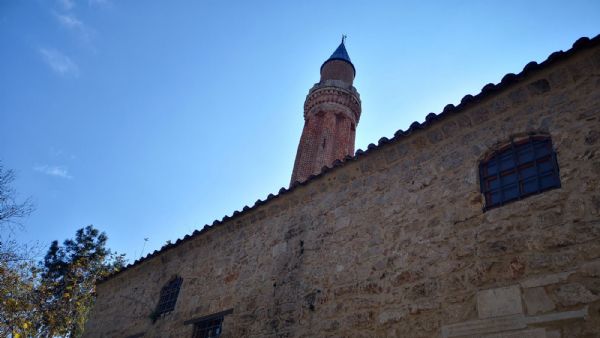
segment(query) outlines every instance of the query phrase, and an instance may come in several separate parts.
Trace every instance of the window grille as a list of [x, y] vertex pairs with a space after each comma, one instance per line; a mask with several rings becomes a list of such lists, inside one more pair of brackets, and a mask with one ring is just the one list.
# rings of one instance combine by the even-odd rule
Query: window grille
[[195, 323], [194, 325], [193, 338], [216, 338], [221, 336], [221, 331], [223, 319], [223, 316], [218, 316], [203, 320]]
[[157, 306], [156, 313], [158, 315], [169, 312], [174, 310], [182, 282], [182, 277], [176, 277], [167, 283], [161, 290], [160, 295], [159, 302]]
[[559, 169], [555, 153], [553, 149], [551, 139], [544, 136], [533, 136], [518, 142], [514, 142], [491, 155], [488, 159], [481, 162], [479, 170], [480, 174], [481, 191], [485, 197], [485, 210], [494, 207], [551, 189], [560, 187]]

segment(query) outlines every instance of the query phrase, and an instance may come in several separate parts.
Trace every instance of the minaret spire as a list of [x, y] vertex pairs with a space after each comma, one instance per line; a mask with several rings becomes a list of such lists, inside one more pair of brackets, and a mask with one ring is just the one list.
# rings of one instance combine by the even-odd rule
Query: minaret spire
[[345, 156], [354, 154], [355, 131], [361, 114], [361, 103], [359, 94], [353, 86], [353, 82], [356, 72], [345, 46], [346, 35], [342, 35], [342, 40], [340, 44], [330, 57], [323, 63], [320, 69], [321, 76], [320, 81], [309, 90], [304, 106], [304, 115], [305, 123], [298, 148], [290, 184], [304, 181], [311, 175], [320, 173], [324, 166], [331, 166], [335, 160], [342, 160]]

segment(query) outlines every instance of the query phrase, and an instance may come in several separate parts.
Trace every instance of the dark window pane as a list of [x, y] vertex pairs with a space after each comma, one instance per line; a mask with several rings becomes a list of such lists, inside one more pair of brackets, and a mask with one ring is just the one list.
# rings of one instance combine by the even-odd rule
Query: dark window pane
[[538, 161], [538, 166], [540, 174], [547, 173], [545, 172], [552, 171], [554, 167], [553, 162], [550, 157], [548, 157], [546, 158]]
[[538, 177], [534, 177], [529, 179], [522, 182], [521, 187], [521, 191], [523, 195], [532, 193], [537, 191], [538, 189]]
[[534, 155], [533, 148], [529, 147], [526, 148], [521, 151], [519, 151], [518, 156], [519, 163], [521, 164], [533, 161], [534, 159]]
[[509, 153], [508, 156], [504, 156], [504, 158], [500, 159], [500, 170], [501, 172], [506, 170], [509, 169], [514, 168], [515, 165], [514, 160], [512, 153]]
[[537, 175], [537, 171], [535, 166], [532, 164], [528, 164], [528, 165], [521, 167], [519, 171], [521, 179], [525, 179], [530, 178]]
[[491, 192], [486, 194], [486, 201], [490, 204], [492, 205], [501, 203], [501, 192], [499, 191], [495, 191], [497, 192]]
[[547, 175], [545, 175], [540, 177], [540, 185], [541, 189], [546, 189], [552, 187], [557, 187], [558, 185], [558, 180], [556, 176], [551, 173]]
[[537, 158], [539, 158], [550, 154], [552, 149], [551, 148], [548, 144], [545, 144], [539, 143], [535, 145], [535, 151]]
[[503, 188], [503, 202], [504, 202], [515, 199], [519, 197], [519, 186], [515, 184], [514, 185]]
[[516, 183], [518, 179], [517, 173], [514, 171], [512, 172], [510, 172], [501, 176], [501, 181], [503, 186], [505, 186], [511, 184]]
[[490, 163], [487, 167], [485, 171], [485, 175], [487, 176], [496, 175], [498, 171], [498, 168], [495, 162], [494, 163]]
[[500, 180], [499, 180], [495, 177], [487, 180], [487, 190], [492, 190], [498, 188], [500, 185]]

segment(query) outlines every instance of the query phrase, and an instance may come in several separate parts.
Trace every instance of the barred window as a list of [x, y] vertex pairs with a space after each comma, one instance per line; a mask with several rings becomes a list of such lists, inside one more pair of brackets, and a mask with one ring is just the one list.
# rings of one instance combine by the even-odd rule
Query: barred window
[[156, 315], [158, 315], [169, 312], [174, 310], [182, 282], [182, 277], [175, 277], [170, 281], [161, 289], [160, 296], [156, 311]]
[[532, 136], [526, 139], [515, 142], [495, 152], [479, 164], [481, 191], [485, 197], [485, 210], [494, 207], [551, 189], [560, 187], [559, 169], [555, 153], [553, 149], [551, 139], [545, 136]]
[[194, 324], [193, 338], [217, 338], [221, 336], [221, 331], [223, 319], [223, 316], [217, 316], [215, 317], [200, 321]]
[[222, 327], [223, 321], [225, 316], [233, 313], [233, 309], [229, 309], [224, 311], [201, 317], [193, 319], [187, 320], [184, 323], [184, 325], [188, 325], [193, 324], [193, 331], [192, 338], [213, 338], [220, 337], [222, 332]]

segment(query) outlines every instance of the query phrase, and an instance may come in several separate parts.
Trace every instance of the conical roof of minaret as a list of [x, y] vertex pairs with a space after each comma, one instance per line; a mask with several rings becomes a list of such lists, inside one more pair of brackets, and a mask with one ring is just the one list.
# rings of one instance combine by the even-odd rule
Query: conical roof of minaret
[[329, 59], [328, 59], [322, 64], [321, 69], [322, 70], [325, 65], [329, 62], [335, 60], [339, 60], [344, 61], [351, 65], [355, 75], [356, 71], [354, 66], [351, 61], [348, 53], [345, 47], [345, 37], [343, 37], [341, 42], [340, 44], [330, 57]]

